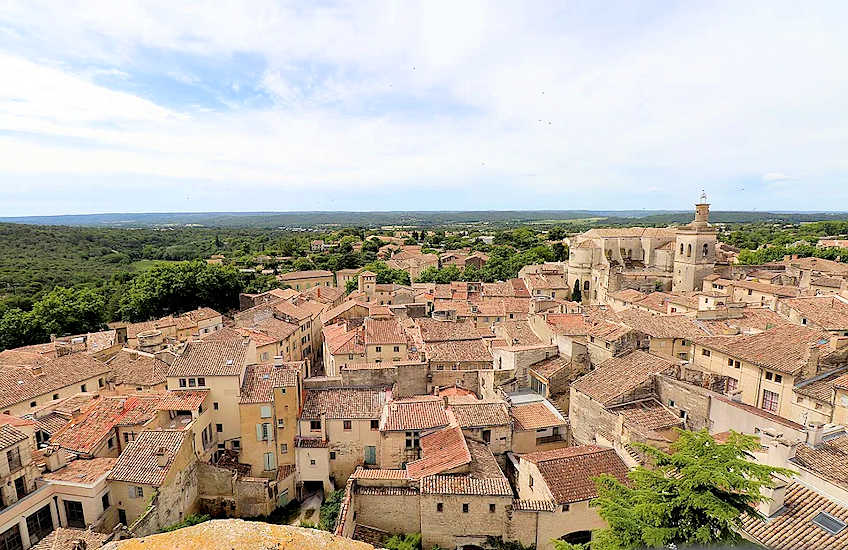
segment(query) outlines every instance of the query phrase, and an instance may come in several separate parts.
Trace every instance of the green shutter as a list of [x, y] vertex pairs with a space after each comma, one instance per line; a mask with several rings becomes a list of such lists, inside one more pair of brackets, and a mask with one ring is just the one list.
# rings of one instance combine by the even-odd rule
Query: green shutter
[[257, 441], [262, 441], [263, 439], [262, 424], [256, 424]]

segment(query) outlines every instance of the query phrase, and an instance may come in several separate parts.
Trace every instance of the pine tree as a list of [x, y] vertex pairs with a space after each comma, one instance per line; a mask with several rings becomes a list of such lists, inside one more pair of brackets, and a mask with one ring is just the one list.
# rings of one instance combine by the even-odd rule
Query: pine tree
[[571, 300], [577, 302], [582, 302], [582, 295], [580, 283], [579, 279], [576, 279], [574, 285], [572, 293]]

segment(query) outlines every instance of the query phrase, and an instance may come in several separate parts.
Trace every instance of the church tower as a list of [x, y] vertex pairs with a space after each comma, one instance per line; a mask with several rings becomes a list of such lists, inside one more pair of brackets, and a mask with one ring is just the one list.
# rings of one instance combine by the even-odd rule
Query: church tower
[[713, 273], [715, 264], [715, 249], [717, 240], [716, 229], [709, 224], [709, 205], [706, 194], [702, 193], [699, 201], [695, 206], [695, 219], [689, 224], [677, 229], [672, 290], [679, 292], [702, 290], [704, 278]]

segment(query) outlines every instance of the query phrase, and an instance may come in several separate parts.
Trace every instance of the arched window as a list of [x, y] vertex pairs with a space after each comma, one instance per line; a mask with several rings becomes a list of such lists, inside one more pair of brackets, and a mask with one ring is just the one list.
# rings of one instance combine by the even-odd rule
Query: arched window
[[684, 251], [684, 247], [683, 243], [680, 243], [680, 252], [679, 252], [681, 256], [683, 255]]
[[687, 246], [687, 257], [691, 257], [692, 253], [692, 246], [693, 245], [689, 244]]
[[585, 282], [584, 280], [584, 291], [588, 291], [590, 288], [590, 283], [587, 279]]
[[708, 256], [709, 248], [708, 244], [704, 242], [703, 247], [703, 256], [706, 257]]

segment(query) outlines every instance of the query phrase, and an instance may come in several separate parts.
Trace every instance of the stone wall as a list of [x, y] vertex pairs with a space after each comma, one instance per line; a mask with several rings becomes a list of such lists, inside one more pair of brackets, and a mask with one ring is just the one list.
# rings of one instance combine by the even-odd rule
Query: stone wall
[[[427, 494], [420, 497], [420, 505], [422, 548], [428, 548], [437, 545], [443, 548], [455, 548], [469, 537], [480, 536], [482, 543], [487, 536], [505, 537], [508, 533], [507, 525], [509, 512], [512, 504], [512, 497], [465, 495], [441, 495]], [[463, 512], [463, 504], [468, 504], [468, 512]], [[442, 503], [442, 511], [438, 512], [437, 503]], [[494, 512], [490, 512], [491, 504], [495, 505]], [[470, 540], [469, 544], [480, 542]]]
[[710, 428], [710, 399], [708, 391], [664, 375], [654, 375], [654, 387], [659, 401], [679, 415], [685, 411], [685, 428], [692, 430], [699, 430], [705, 428]]
[[443, 387], [457, 385], [479, 394], [482, 390], [479, 386], [479, 375], [477, 370], [431, 370], [432, 376], [432, 380], [429, 387], [424, 393], [432, 393], [433, 387]]
[[366, 489], [361, 492], [354, 490], [354, 507], [356, 514], [356, 523], [376, 528], [393, 534], [422, 532], [419, 511], [419, 494], [401, 489], [370, 490]]
[[427, 379], [428, 369], [426, 363], [412, 363], [398, 365], [397, 384], [395, 388], [395, 394], [399, 397], [406, 397], [416, 395], [426, 394], [428, 383]]

